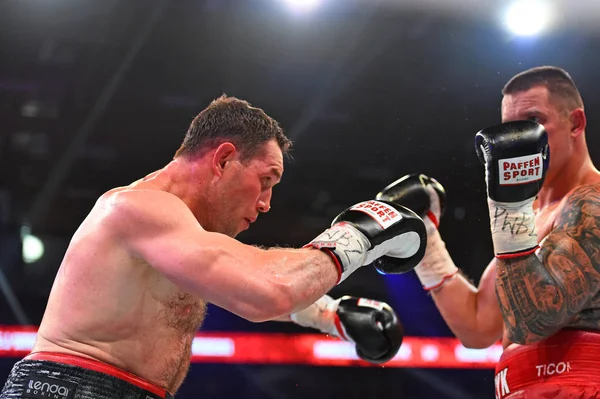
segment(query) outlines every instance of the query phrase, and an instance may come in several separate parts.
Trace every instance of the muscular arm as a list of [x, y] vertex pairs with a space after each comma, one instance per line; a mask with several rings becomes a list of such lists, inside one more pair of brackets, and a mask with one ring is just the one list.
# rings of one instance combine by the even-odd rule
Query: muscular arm
[[600, 186], [583, 186], [574, 191], [569, 197], [559, 218], [556, 227], [544, 242], [541, 248], [541, 262], [535, 254], [518, 258], [497, 260], [496, 290], [501, 310], [510, 340], [517, 343], [526, 344], [537, 342], [555, 333], [568, 324], [575, 315], [580, 312], [600, 288]]
[[439, 289], [433, 292], [432, 296], [442, 316], [452, 331], [465, 347], [472, 348], [486, 348], [501, 340], [503, 329], [503, 323], [494, 288], [494, 278], [495, 272], [491, 264], [482, 277], [478, 288], [474, 287], [466, 278], [459, 274], [456, 275]]
[[337, 281], [337, 270], [330, 256], [320, 250], [310, 249], [273, 249], [265, 250], [250, 246], [224, 235], [203, 230], [189, 210], [178, 198], [164, 192], [136, 192], [121, 193], [113, 202], [112, 219], [119, 236], [133, 255], [141, 258], [183, 289], [203, 299], [251, 321], [267, 321], [306, 308], [331, 289]]
[[[486, 348], [497, 342], [501, 338], [503, 330], [503, 323], [496, 296], [494, 284], [495, 274], [495, 265], [493, 260], [483, 274], [477, 288], [461, 275], [457, 274], [437, 289], [431, 291], [434, 302], [448, 326], [464, 346], [471, 348]], [[452, 262], [439, 235], [435, 232], [436, 236], [430, 237], [427, 251], [431, 253], [426, 255], [426, 261], [428, 255], [437, 257], [436, 261]]]

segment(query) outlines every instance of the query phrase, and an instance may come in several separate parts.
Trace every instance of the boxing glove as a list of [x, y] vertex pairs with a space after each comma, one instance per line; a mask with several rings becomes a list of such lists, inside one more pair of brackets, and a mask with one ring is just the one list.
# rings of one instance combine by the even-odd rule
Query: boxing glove
[[361, 266], [367, 265], [384, 255], [392, 257], [386, 266], [385, 272], [393, 274], [406, 272], [413, 269], [417, 265], [424, 255], [427, 239], [426, 229], [423, 220], [413, 212], [407, 208], [387, 202], [371, 200], [359, 203], [341, 212], [333, 221], [331, 227], [326, 230], [306, 245], [328, 252], [333, 258], [339, 273], [338, 283], [342, 281]]
[[550, 154], [547, 133], [542, 125], [533, 121], [525, 120], [505, 123], [484, 129], [475, 135], [475, 148], [480, 161], [484, 164], [490, 214], [490, 221], [495, 253], [498, 258], [505, 258], [528, 255], [536, 251], [538, 245], [537, 234], [535, 230], [535, 215], [533, 209], [533, 203], [544, 182], [549, 163]]
[[409, 208], [420, 216], [424, 220], [429, 233], [430, 227], [438, 228], [439, 222], [445, 211], [446, 195], [444, 187], [436, 180], [423, 174], [409, 174], [388, 185], [376, 195], [375, 200], [386, 201]]
[[356, 352], [360, 358], [371, 363], [380, 364], [391, 360], [398, 352], [403, 340], [403, 329], [402, 325], [393, 309], [386, 303], [364, 298], [345, 296], [336, 300], [326, 295], [303, 311], [290, 315], [291, 320], [302, 326], [315, 328], [325, 333], [355, 344]]
[[[444, 187], [436, 180], [423, 174], [409, 174], [390, 184], [377, 194], [376, 199], [385, 200], [408, 207], [422, 217], [427, 228], [428, 240], [426, 252], [422, 261], [415, 267], [415, 271], [424, 289], [429, 290], [438, 288], [446, 281], [456, 274], [458, 270], [447, 251], [445, 245], [437, 231], [441, 217], [445, 213], [446, 193]], [[379, 267], [388, 262], [388, 256], [383, 256], [377, 261]]]

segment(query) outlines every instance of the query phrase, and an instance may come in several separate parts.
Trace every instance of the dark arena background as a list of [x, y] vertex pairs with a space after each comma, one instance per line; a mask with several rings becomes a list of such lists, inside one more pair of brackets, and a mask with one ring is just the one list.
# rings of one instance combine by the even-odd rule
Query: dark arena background
[[[269, 246], [302, 246], [322, 231], [341, 210], [359, 201], [372, 198], [385, 185], [408, 173], [425, 173], [438, 179], [447, 189], [448, 205], [439, 229], [456, 264], [476, 283], [493, 255], [483, 170], [473, 149], [474, 133], [500, 121], [501, 86], [514, 74], [536, 65], [555, 65], [567, 69], [578, 84], [586, 104], [589, 146], [594, 162], [600, 161], [600, 110], [598, 70], [600, 66], [600, 4], [594, 1], [356, 0], [4, 0], [0, 2], [0, 320], [0, 375], [3, 381], [14, 363], [30, 350], [55, 275], [71, 237], [100, 194], [113, 187], [125, 185], [170, 162], [193, 116], [223, 93], [247, 100], [278, 120], [295, 145], [282, 182], [275, 190], [271, 210], [238, 238], [244, 243]], [[212, 305], [193, 346], [193, 364], [177, 398], [436, 398], [494, 398], [493, 367], [501, 352], [499, 344], [482, 350], [466, 349], [456, 340], [413, 272], [387, 277], [365, 267], [330, 292], [335, 297], [347, 294], [384, 300], [394, 307], [403, 322], [406, 339], [397, 357], [382, 367], [359, 361], [351, 345], [289, 323], [251, 323]]]

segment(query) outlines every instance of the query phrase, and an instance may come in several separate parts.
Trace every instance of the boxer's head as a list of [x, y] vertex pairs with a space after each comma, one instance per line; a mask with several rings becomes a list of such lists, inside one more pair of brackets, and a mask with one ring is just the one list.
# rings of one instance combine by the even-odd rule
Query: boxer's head
[[585, 137], [586, 120], [582, 98], [574, 82], [568, 73], [562, 69], [550, 66], [543, 66], [527, 70], [513, 77], [503, 88], [502, 117], [503, 122], [528, 119], [541, 123], [547, 129], [550, 151], [550, 165], [546, 181], [551, 181], [570, 160], [587, 152]]
[[251, 106], [248, 102], [232, 97], [222, 96], [213, 102], [194, 119], [175, 157], [191, 160], [190, 164], [205, 171], [198, 175], [202, 182], [202, 193], [200, 197], [203, 216], [201, 222], [206, 229], [234, 236], [246, 229], [257, 218], [258, 214], [269, 210], [273, 186], [278, 183], [283, 172], [283, 157], [291, 146], [291, 142], [284, 134], [279, 124], [262, 110]]

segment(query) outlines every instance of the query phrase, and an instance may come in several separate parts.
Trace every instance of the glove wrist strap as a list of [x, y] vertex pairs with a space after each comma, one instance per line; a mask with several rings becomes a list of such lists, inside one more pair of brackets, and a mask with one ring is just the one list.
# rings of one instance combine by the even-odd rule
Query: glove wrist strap
[[512, 203], [502, 202], [498, 202], [488, 198], [488, 202], [490, 215], [490, 223], [495, 254], [497, 258], [510, 258], [528, 255], [534, 253], [538, 247], [537, 233], [535, 227], [535, 214], [533, 210], [533, 204], [535, 197], [526, 200]]
[[365, 235], [353, 226], [347, 223], [337, 223], [322, 233], [304, 247], [313, 247], [327, 252], [333, 256], [340, 275], [338, 279], [338, 285], [360, 267], [367, 263], [367, 252], [371, 245], [369, 241]]
[[458, 269], [452, 260], [446, 248], [445, 244], [441, 238], [438, 231], [434, 230], [428, 237], [428, 243], [425, 255], [422, 261], [415, 269], [416, 274], [425, 290], [433, 290], [440, 287], [458, 272]]
[[290, 315], [290, 319], [295, 323], [302, 326], [316, 329], [324, 333], [339, 337], [339, 335], [335, 325], [336, 313], [340, 300], [335, 300], [326, 294], [311, 305], [305, 309], [299, 312]]

